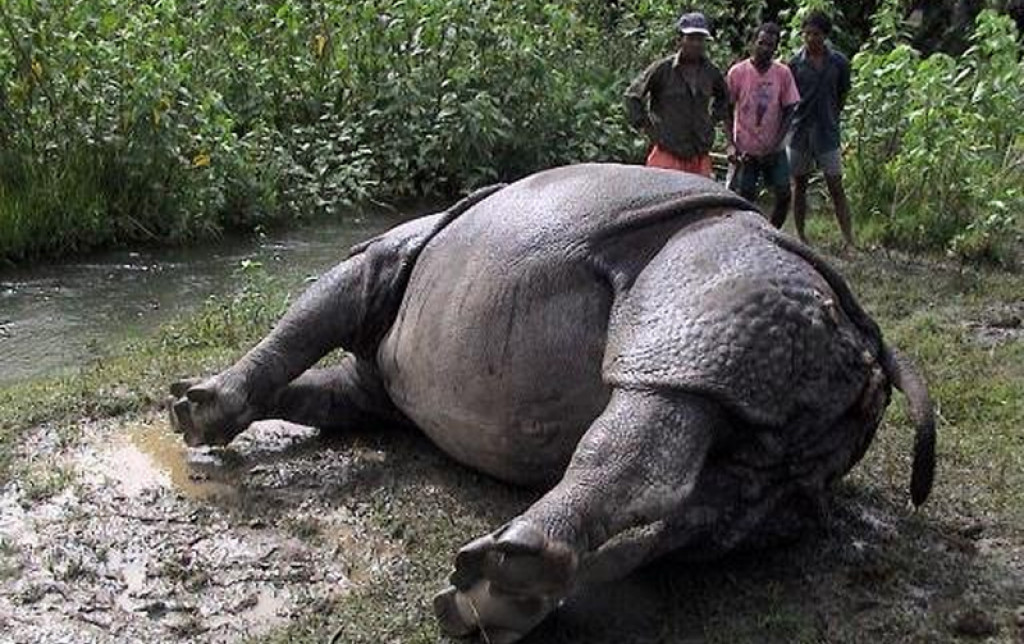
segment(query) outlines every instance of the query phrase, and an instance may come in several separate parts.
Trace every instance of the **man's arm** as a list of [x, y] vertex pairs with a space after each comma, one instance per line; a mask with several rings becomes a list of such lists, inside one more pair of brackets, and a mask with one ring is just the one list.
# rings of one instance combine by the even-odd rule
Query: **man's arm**
[[730, 101], [729, 114], [734, 125], [724, 125], [730, 134], [727, 136], [727, 141], [726, 154], [728, 161], [732, 162], [737, 159], [738, 153], [734, 142], [729, 137], [734, 135], [734, 127], [736, 116], [736, 110], [738, 106], [739, 94], [738, 96], [737, 66], [734, 65], [729, 71], [726, 76], [726, 84]]
[[729, 90], [724, 77], [721, 73], [717, 72], [713, 81], [712, 89], [713, 93], [712, 108], [712, 117], [715, 122], [722, 121], [728, 151], [735, 155], [735, 142], [733, 136], [733, 108]]
[[652, 82], [661, 61], [657, 61], [636, 77], [629, 86], [624, 95], [628, 120], [633, 127], [646, 132], [650, 125], [650, 118], [647, 105], [647, 97], [651, 90]]
[[793, 74], [789, 67], [784, 66], [783, 85], [780, 95], [781, 109], [781, 115], [779, 131], [773, 147], [774, 152], [780, 150], [791, 127], [797, 108], [801, 99]]
[[773, 146], [773, 151], [779, 151], [782, 147], [787, 134], [791, 126], [796, 111], [797, 103], [793, 103], [782, 108], [781, 115], [781, 121], [779, 131]]

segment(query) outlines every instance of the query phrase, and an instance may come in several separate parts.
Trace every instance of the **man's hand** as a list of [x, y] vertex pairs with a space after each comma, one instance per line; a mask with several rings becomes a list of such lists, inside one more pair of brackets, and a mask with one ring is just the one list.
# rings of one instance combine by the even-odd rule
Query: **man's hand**
[[729, 162], [735, 164], [745, 164], [758, 161], [759, 157], [738, 150], [735, 145], [731, 144], [726, 146], [726, 155]]

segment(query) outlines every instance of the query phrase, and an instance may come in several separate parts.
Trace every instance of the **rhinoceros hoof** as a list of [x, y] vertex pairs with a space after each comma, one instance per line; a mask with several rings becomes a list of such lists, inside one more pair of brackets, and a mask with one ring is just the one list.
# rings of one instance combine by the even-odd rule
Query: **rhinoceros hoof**
[[523, 521], [514, 521], [491, 534], [477, 539], [461, 549], [456, 558], [456, 569], [449, 581], [458, 589], [464, 591], [482, 579], [488, 579], [500, 592], [521, 596], [555, 596], [564, 597], [570, 589], [577, 567], [577, 556], [567, 544], [550, 539], [539, 529]]
[[255, 418], [255, 412], [238, 390], [222, 386], [216, 378], [201, 382], [194, 379], [180, 381], [171, 385], [171, 395], [166, 402], [169, 414], [169, 422], [174, 431], [183, 435], [185, 441], [189, 446], [226, 444]]
[[480, 630], [485, 636], [484, 640], [493, 644], [512, 644], [536, 627], [553, 609], [557, 604], [554, 600], [542, 597], [523, 597], [504, 594], [494, 588], [488, 580], [481, 580], [465, 591], [450, 587], [437, 594], [433, 601], [435, 613], [442, 631], [452, 637], [467, 637]]
[[513, 642], [536, 626], [570, 591], [577, 568], [577, 557], [568, 545], [549, 538], [537, 528], [523, 521], [516, 521], [467, 545], [459, 551], [450, 580], [453, 586], [439, 593], [434, 600], [434, 608], [442, 629], [450, 635], [457, 637], [467, 636], [479, 629], [484, 630], [490, 642]]

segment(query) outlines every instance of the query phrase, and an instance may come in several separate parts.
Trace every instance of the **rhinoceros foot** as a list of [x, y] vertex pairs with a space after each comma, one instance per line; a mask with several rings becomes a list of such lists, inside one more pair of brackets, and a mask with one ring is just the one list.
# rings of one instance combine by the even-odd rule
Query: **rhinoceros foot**
[[172, 397], [168, 399], [169, 420], [173, 431], [182, 434], [188, 446], [209, 445], [225, 445], [246, 428], [258, 415], [254, 406], [249, 403], [241, 387], [223, 374], [203, 381], [195, 379], [183, 380], [170, 385]]
[[455, 570], [451, 577], [452, 585], [434, 597], [434, 608], [442, 629], [451, 636], [464, 637], [482, 629], [490, 642], [507, 643], [517, 641], [545, 618], [571, 590], [578, 564], [577, 556], [569, 545], [549, 538], [541, 530], [519, 519], [493, 533], [479, 538], [462, 548], [456, 557]]

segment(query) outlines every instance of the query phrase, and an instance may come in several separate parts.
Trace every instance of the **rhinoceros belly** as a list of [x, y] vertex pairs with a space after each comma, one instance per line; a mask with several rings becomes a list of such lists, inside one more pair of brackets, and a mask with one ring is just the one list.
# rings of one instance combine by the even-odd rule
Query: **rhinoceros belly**
[[455, 222], [425, 248], [412, 274], [398, 318], [379, 349], [378, 362], [386, 386], [395, 404], [443, 450], [463, 463], [505, 480], [522, 484], [549, 483], [560, 476], [581, 435], [606, 404], [609, 393], [600, 376], [611, 295], [580, 262], [575, 264], [554, 249], [530, 249], [506, 236], [510, 231], [481, 217], [468, 216]]

